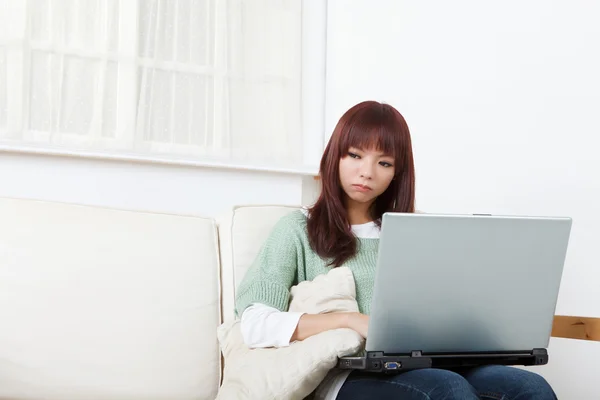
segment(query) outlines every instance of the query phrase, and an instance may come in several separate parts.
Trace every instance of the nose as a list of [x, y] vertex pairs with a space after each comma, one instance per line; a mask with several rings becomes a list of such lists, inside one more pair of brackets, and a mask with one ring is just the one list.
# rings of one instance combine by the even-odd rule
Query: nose
[[370, 162], [365, 161], [361, 164], [360, 169], [360, 177], [366, 179], [372, 179], [373, 171], [373, 167]]

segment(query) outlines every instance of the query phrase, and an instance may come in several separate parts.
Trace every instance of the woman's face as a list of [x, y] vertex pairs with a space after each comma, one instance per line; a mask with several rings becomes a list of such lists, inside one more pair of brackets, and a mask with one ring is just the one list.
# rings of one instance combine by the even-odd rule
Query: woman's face
[[341, 158], [339, 164], [339, 173], [341, 185], [349, 200], [359, 203], [366, 203], [370, 204], [387, 189], [394, 177], [395, 172], [394, 161], [394, 157], [384, 154], [377, 150], [367, 150], [350, 147], [348, 154]]

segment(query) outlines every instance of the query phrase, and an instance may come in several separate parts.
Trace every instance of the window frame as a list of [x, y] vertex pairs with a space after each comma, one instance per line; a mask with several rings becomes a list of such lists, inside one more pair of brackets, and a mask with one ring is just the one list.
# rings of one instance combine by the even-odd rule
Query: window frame
[[[74, 55], [106, 63], [128, 57], [133, 62], [117, 62], [118, 74], [118, 91], [116, 96], [119, 100], [116, 113], [115, 138], [101, 137], [102, 130], [99, 124], [92, 130], [99, 148], [112, 148], [108, 150], [82, 150], [76, 147], [54, 146], [48, 141], [49, 132], [22, 129], [28, 118], [28, 101], [31, 77], [31, 61], [28, 56], [34, 51], [48, 51], [47, 45], [33, 42], [30, 48], [28, 39], [21, 48], [9, 47], [7, 62], [12, 79], [7, 81], [24, 89], [18, 93], [20, 98], [10, 102], [15, 107], [8, 110], [7, 135], [11, 139], [11, 133], [21, 136], [24, 140], [7, 141], [0, 139], [0, 152], [9, 152], [50, 155], [164, 164], [295, 173], [303, 175], [316, 175], [321, 155], [324, 148], [325, 103], [326, 22], [327, 2], [302, 1], [302, 26], [301, 111], [303, 146], [303, 159], [301, 164], [287, 165], [273, 163], [241, 162], [228, 158], [229, 152], [226, 146], [220, 154], [212, 150], [209, 155], [198, 151], [199, 156], [184, 156], [190, 145], [147, 143], [154, 149], [167, 150], [173, 154], [163, 155], [136, 151], [135, 137], [136, 133], [135, 122], [137, 93], [136, 88], [139, 67], [145, 64], [154, 67], [169, 67], [169, 72], [181, 69], [173, 63], [149, 62], [138, 56], [139, 18], [137, 1], [119, 1], [119, 27], [118, 42], [120, 54], [75, 51], [67, 49], [52, 49], [61, 56]], [[86, 139], [74, 134], [56, 132], [53, 141], [74, 146]], [[14, 2], [13, 11], [22, 13], [25, 25], [27, 8], [26, 2]], [[204, 74], [215, 73], [199, 67], [197, 72]], [[15, 34], [24, 25], [14, 24]], [[190, 69], [183, 64], [182, 70]], [[29, 30], [26, 37], [31, 37]], [[101, 67], [105, 74], [106, 68]]]

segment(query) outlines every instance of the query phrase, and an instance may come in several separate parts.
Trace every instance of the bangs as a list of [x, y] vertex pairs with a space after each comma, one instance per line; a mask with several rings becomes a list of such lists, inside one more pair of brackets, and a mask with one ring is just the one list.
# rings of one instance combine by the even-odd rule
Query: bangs
[[386, 112], [385, 107], [375, 107], [361, 110], [348, 122], [347, 133], [340, 138], [340, 149], [341, 154], [346, 154], [350, 147], [352, 147], [363, 150], [372, 150], [382, 152], [385, 156], [398, 157], [401, 153], [401, 148], [402, 134], [404, 130], [402, 124], [396, 119], [392, 113]]

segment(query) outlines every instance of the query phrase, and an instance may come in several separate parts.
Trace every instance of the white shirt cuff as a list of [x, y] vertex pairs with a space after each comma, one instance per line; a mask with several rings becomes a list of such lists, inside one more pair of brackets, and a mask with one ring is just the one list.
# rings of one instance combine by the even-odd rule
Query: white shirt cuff
[[299, 320], [303, 313], [295, 312], [283, 312], [275, 308], [256, 303], [248, 307], [243, 313], [241, 319], [241, 330], [244, 341], [247, 346], [253, 348], [280, 347], [285, 347], [290, 345], [290, 340], [297, 327]]

